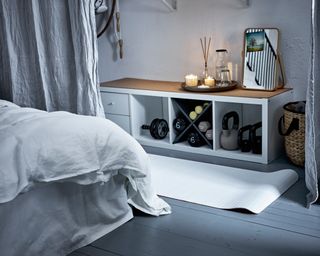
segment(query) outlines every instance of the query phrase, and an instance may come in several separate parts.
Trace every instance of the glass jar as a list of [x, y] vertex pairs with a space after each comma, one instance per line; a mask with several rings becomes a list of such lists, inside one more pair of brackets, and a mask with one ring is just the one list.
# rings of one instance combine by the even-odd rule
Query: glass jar
[[216, 79], [218, 83], [222, 80], [222, 74], [228, 69], [227, 65], [228, 57], [228, 53], [226, 49], [217, 49], [216, 52], [215, 70], [215, 79]]
[[228, 86], [229, 86], [231, 81], [230, 78], [230, 73], [229, 69], [222, 69], [220, 75], [221, 75], [219, 83], [219, 85], [223, 87]]

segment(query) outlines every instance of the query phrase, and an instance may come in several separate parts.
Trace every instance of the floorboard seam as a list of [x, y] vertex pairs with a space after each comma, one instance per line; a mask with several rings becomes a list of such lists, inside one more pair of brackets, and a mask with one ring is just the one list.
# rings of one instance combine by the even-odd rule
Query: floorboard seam
[[[231, 247], [214, 244], [210, 242], [205, 241], [197, 239], [184, 235], [174, 232], [173, 232], [169, 230], [151, 226], [144, 224], [138, 223], [134, 223], [134, 225], [137, 225], [153, 229], [163, 231], [161, 232], [166, 232], [172, 234], [191, 240], [206, 244], [211, 246], [215, 246], [220, 248], [225, 249], [243, 254], [247, 256], [256, 256], [256, 254], [248, 254], [248, 252], [237, 249], [231, 248]], [[235, 253], [234, 255], [236, 255]]]
[[75, 252], [75, 253], [85, 256], [92, 256], [86, 253], [82, 252], [81, 253], [81, 248], [76, 251]]
[[[309, 229], [309, 230], [318, 231], [320, 235], [320, 229], [308, 227], [307, 226], [299, 225], [287, 222], [282, 222], [282, 223], [295, 226], [295, 227], [299, 227]], [[272, 213], [268, 212], [269, 215], [277, 216], [285, 218], [290, 218], [292, 220], [299, 221], [299, 219], [297, 218], [290, 217], [274, 213]], [[315, 224], [312, 226], [315, 227], [315, 225], [319, 225], [319, 223], [316, 223], [313, 221], [308, 222], [311, 224]], [[271, 219], [267, 218], [266, 218], [264, 219], [273, 220], [270, 218]], [[275, 221], [274, 219], [273, 221]]]
[[117, 252], [112, 251], [102, 248], [101, 248], [97, 246], [95, 246], [91, 244], [92, 245], [88, 245], [96, 249], [100, 249], [99, 250], [114, 254], [114, 255], [121, 256], [125, 256], [125, 255], [117, 253]]
[[267, 208], [272, 209], [283, 210], [291, 212], [297, 214], [307, 216], [305, 215], [312, 217], [319, 217], [320, 211], [319, 214], [313, 213], [304, 213], [300, 211], [291, 210], [286, 208], [287, 207], [282, 208], [284, 207], [279, 207], [275, 205], [274, 206], [270, 206]]
[[228, 218], [239, 221], [244, 222], [250, 223], [262, 226], [284, 231], [293, 233], [310, 237], [318, 238], [318, 239], [320, 238], [320, 234], [317, 236], [300, 232], [289, 230], [282, 228], [277, 227], [268, 225], [253, 221], [243, 219], [231, 216], [227, 216], [222, 214], [214, 213], [200, 209], [195, 209], [188, 207], [183, 206], [170, 203], [171, 204], [181, 208], [188, 209], [195, 211], [197, 211], [210, 214], [217, 216]]

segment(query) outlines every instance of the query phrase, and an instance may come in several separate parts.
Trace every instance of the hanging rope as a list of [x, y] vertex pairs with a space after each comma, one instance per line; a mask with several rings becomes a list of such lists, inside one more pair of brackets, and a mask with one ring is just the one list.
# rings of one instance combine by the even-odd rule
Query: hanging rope
[[116, 0], [112, 0], [112, 5], [110, 14], [107, 20], [107, 22], [105, 26], [103, 28], [98, 34], [97, 32], [97, 36], [98, 38], [106, 31], [110, 24], [114, 14], [116, 5]]
[[123, 41], [121, 33], [120, 22], [120, 15], [119, 4], [118, 0], [116, 0], [116, 8], [114, 22], [114, 31], [116, 40], [119, 47], [119, 53], [120, 59], [123, 59]]

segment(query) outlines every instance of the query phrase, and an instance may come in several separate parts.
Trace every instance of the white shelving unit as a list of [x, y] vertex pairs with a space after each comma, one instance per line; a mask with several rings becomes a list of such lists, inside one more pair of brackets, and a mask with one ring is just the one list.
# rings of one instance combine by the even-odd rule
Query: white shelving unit
[[[292, 90], [282, 89], [275, 92], [257, 92], [238, 89], [232, 91], [220, 93], [192, 93], [184, 91], [180, 89], [180, 83], [142, 80], [136, 79], [123, 79], [115, 81], [102, 83], [100, 89], [107, 117], [121, 126], [143, 145], [181, 151], [248, 161], [266, 164], [273, 160], [281, 154], [283, 149], [282, 144], [282, 139], [277, 130], [278, 121], [283, 112], [281, 107], [292, 98]], [[212, 148], [208, 145], [200, 147], [192, 147], [185, 141], [172, 144], [177, 135], [172, 126], [174, 119], [180, 114], [178, 109], [175, 105], [176, 101], [188, 103], [190, 101], [209, 102], [213, 105], [210, 107], [212, 122], [213, 134], [213, 138]], [[220, 135], [222, 128], [222, 118], [228, 111], [236, 111], [240, 118], [240, 127], [262, 121], [261, 136], [262, 134], [262, 154], [244, 153], [239, 150], [233, 151], [224, 150], [220, 145]], [[162, 140], [157, 140], [152, 137], [148, 130], [141, 130], [142, 124], [150, 124], [154, 118], [163, 118], [168, 122], [170, 130], [166, 138]]]

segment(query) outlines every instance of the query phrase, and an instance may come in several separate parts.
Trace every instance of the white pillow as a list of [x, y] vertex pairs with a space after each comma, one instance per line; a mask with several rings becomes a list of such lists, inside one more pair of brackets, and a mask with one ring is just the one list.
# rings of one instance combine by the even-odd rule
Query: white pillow
[[19, 106], [11, 102], [5, 100], [1, 100], [0, 98], [0, 107], [19, 107]]

